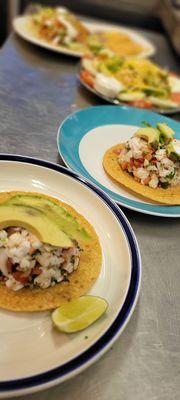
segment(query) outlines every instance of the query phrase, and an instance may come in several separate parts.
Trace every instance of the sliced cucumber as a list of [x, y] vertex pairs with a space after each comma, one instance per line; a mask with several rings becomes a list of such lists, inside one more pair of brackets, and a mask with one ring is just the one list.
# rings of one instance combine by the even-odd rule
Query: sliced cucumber
[[161, 107], [164, 108], [177, 108], [178, 106], [178, 104], [170, 100], [162, 99], [160, 99], [156, 97], [150, 96], [149, 99], [153, 104], [154, 105], [155, 105], [161, 108]]
[[132, 101], [141, 100], [145, 98], [145, 94], [144, 93], [139, 91], [140, 92], [134, 92], [130, 93], [126, 92], [119, 93], [118, 98], [119, 100], [124, 101]]

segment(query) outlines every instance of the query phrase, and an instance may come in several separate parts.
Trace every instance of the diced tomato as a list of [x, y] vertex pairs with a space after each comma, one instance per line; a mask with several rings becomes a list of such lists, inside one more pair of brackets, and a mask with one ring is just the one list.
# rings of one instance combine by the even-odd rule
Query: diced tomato
[[171, 100], [179, 104], [180, 104], [180, 92], [176, 92], [178, 93], [171, 93]]
[[148, 149], [148, 153], [153, 154], [155, 152], [154, 148], [153, 148], [149, 146]]
[[31, 255], [35, 253], [36, 251], [36, 249], [35, 248], [31, 246], [29, 250], [29, 254]]
[[39, 267], [34, 267], [32, 270], [32, 274], [35, 275], [39, 275], [43, 272], [42, 271]]
[[122, 162], [121, 164], [121, 168], [124, 170], [128, 169], [128, 162]]
[[132, 168], [134, 165], [134, 161], [132, 157], [130, 160], [130, 167]]
[[153, 158], [151, 160], [151, 164], [154, 164], [155, 165], [157, 161], [157, 159]]
[[12, 274], [10, 273], [12, 273], [12, 269], [13, 265], [11, 258], [8, 258], [6, 266], [7, 266], [7, 269], [8, 273]]
[[140, 163], [144, 163], [144, 158], [142, 157], [140, 157], [136, 160]]
[[152, 155], [153, 154], [149, 153], [145, 155], [144, 158], [149, 161], [152, 159]]
[[146, 186], [149, 182], [151, 178], [149, 177], [147, 177], [143, 182]]
[[134, 163], [135, 167], [142, 167], [142, 166], [144, 162], [144, 158], [136, 158], [138, 159], [134, 160]]
[[169, 75], [173, 76], [178, 77], [177, 73], [176, 73], [173, 71], [169, 71]]
[[152, 107], [152, 102], [148, 100], [138, 100], [134, 101], [127, 103], [131, 106], [133, 106], [139, 108], [151, 109]]
[[88, 85], [92, 87], [94, 86], [94, 78], [88, 71], [82, 70], [80, 74], [80, 78]]
[[20, 271], [17, 271], [12, 274], [15, 279], [19, 282], [23, 284], [26, 284], [28, 281], [28, 276], [24, 274], [24, 273]]

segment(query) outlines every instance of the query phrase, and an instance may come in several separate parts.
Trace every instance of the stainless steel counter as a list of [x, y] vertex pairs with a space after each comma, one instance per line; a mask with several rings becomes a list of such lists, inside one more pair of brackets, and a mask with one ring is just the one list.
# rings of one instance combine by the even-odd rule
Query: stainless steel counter
[[[56, 400], [92, 400], [96, 399], [101, 400], [180, 400], [180, 313], [179, 309], [180, 299], [180, 281], [179, 277], [180, 255], [180, 245], [179, 241], [180, 229], [179, 220], [160, 218], [145, 215], [124, 209], [125, 213], [133, 227], [140, 246], [142, 257], [142, 287], [139, 301], [135, 311], [126, 329], [110, 351], [105, 354], [97, 363], [73, 379], [46, 391], [32, 395], [24, 396], [22, 400], [43, 400], [47, 399]], [[12, 35], [0, 53], [0, 152], [21, 154], [41, 158], [55, 162], [62, 163], [56, 147], [56, 135], [59, 124], [70, 113], [81, 108], [104, 103], [81, 87], [76, 78], [77, 59], [72, 58], [50, 52], [31, 45]], [[144, 35], [151, 39], [157, 47], [157, 54], [154, 59], [161, 64], [177, 71], [178, 67], [177, 61], [164, 36], [160, 34], [144, 31]]]

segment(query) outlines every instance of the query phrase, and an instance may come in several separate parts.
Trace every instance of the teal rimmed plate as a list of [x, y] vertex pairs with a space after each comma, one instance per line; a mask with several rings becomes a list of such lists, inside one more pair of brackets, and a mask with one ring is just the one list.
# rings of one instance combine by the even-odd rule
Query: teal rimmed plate
[[102, 164], [102, 159], [106, 150], [119, 142], [123, 142], [133, 135], [139, 126], [141, 126], [144, 120], [155, 126], [159, 122], [166, 122], [175, 132], [175, 137], [180, 140], [180, 123], [159, 114], [145, 110], [125, 106], [119, 107], [106, 105], [104, 106], [96, 106], [81, 110], [67, 117], [60, 126], [58, 133], [57, 142], [59, 153], [67, 166], [91, 181], [102, 189], [115, 201], [119, 204], [127, 208], [143, 213], [164, 217], [180, 217], [180, 206], [167, 206], [154, 203], [149, 200], [142, 200], [137, 196], [130, 193], [110, 180], [104, 171]]

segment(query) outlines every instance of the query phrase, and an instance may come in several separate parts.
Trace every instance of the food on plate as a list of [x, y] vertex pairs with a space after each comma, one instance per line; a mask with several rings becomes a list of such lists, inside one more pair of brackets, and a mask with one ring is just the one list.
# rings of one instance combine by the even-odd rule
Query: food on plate
[[108, 176], [116, 182], [137, 194], [157, 202], [169, 205], [176, 205], [180, 204], [180, 141], [173, 138], [174, 133], [172, 129], [164, 123], [158, 123], [156, 128], [149, 126], [138, 129], [134, 136], [124, 143], [117, 144], [106, 151], [103, 160], [103, 166]]
[[131, 37], [131, 35], [126, 33], [113, 30], [105, 30], [103, 31], [94, 33], [89, 37], [88, 42], [89, 47], [93, 54], [101, 54], [116, 55], [122, 57], [130, 57], [137, 56], [142, 53], [146, 49]]
[[75, 52], [79, 55], [88, 53], [96, 55], [99, 54], [116, 55], [126, 57], [141, 57], [152, 51], [151, 47], [147, 44], [140, 44], [141, 40], [132, 32], [127, 32], [123, 29], [119, 30], [103, 26], [96, 30], [93, 25], [84, 23], [68, 9], [62, 6], [56, 7], [47, 7], [38, 5], [32, 8], [31, 14], [25, 17], [26, 19], [26, 31], [34, 37], [55, 47], [65, 48]]
[[32, 15], [31, 20], [31, 24], [34, 31], [40, 38], [56, 46], [63, 46], [69, 49], [77, 51], [82, 51], [86, 49], [87, 38], [89, 34], [88, 30], [80, 20], [66, 8], [62, 7], [50, 8], [52, 7], [40, 7], [38, 11]]
[[69, 205], [51, 197], [37, 193], [15, 192], [0, 193], [0, 307], [15, 311], [35, 311], [52, 309], [60, 306], [66, 302], [85, 294], [99, 275], [101, 266], [101, 249], [99, 241], [94, 229], [86, 219]]
[[91, 296], [85, 295], [87, 296], [82, 296], [67, 303], [53, 311], [52, 316], [52, 320], [55, 327], [60, 331], [68, 333], [73, 333], [85, 329], [93, 323], [103, 315], [107, 309], [108, 305], [107, 301], [105, 299], [95, 296]]
[[180, 77], [167, 71], [148, 60], [143, 59], [139, 60], [135, 59], [126, 59], [115, 56], [108, 57], [105, 55], [100, 55], [96, 57], [89, 56], [82, 58], [82, 66], [80, 74], [80, 79], [87, 85], [91, 87], [99, 94], [111, 99], [134, 106], [141, 108], [145, 108], [174, 109], [180, 106]]

